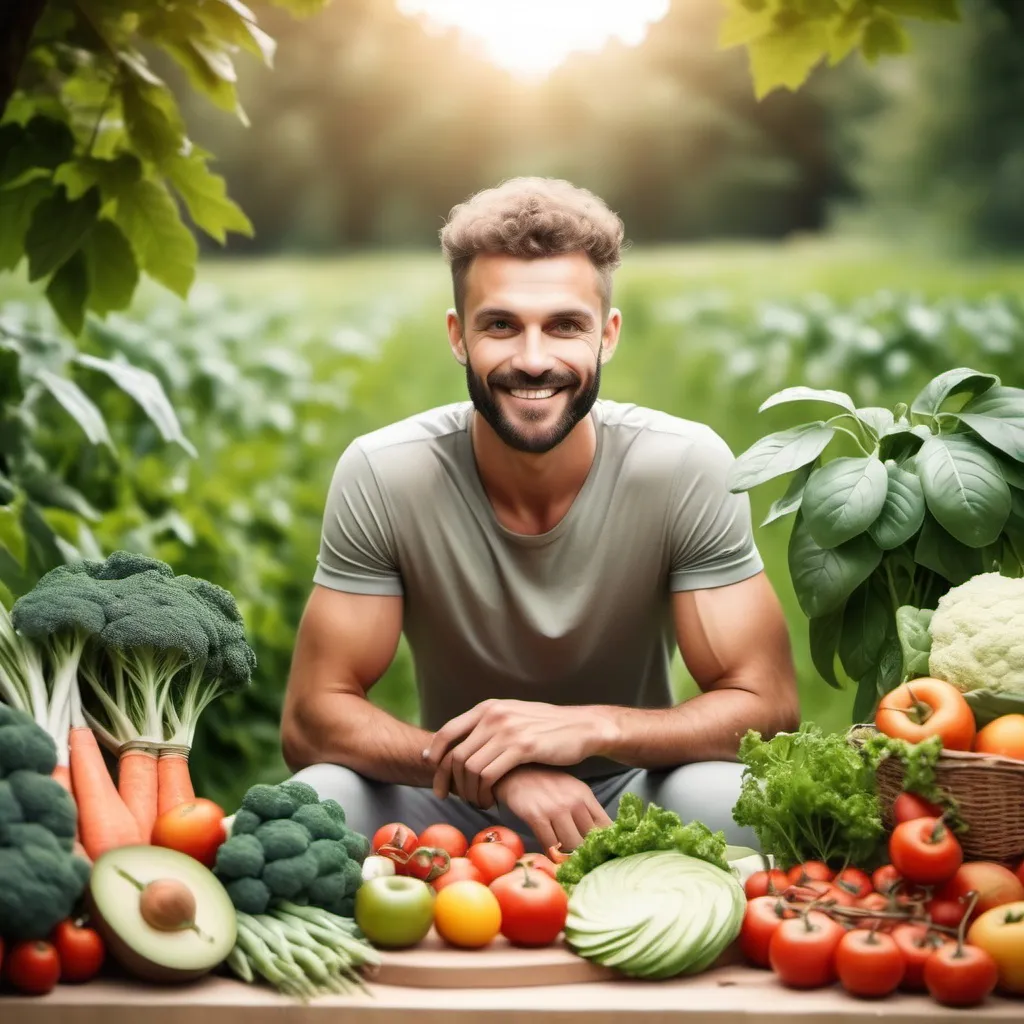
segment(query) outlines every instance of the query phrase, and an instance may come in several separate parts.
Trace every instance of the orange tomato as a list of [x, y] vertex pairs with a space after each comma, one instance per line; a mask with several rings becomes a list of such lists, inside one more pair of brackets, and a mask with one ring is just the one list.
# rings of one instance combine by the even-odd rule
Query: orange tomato
[[913, 680], [898, 687], [883, 697], [876, 712], [875, 725], [884, 734], [916, 744], [937, 734], [941, 737], [944, 748], [952, 750], [970, 750], [975, 739], [976, 725], [972, 710], [960, 691], [943, 680], [925, 677]]
[[210, 869], [214, 866], [218, 847], [227, 839], [223, 822], [224, 812], [218, 805], [207, 799], [200, 798], [178, 805], [157, 818], [154, 824], [151, 837], [151, 845], [173, 849], [190, 856]]
[[1013, 759], [1024, 760], [1024, 714], [1007, 714], [993, 720], [979, 731], [975, 739], [974, 748], [975, 752], [997, 755]]
[[438, 934], [448, 943], [464, 948], [481, 948], [489, 944], [500, 932], [502, 920], [500, 904], [495, 894], [483, 883], [471, 880], [461, 880], [450, 884], [437, 893], [434, 906], [434, 926]]
[[480, 870], [468, 859], [464, 857], [455, 857], [450, 859], [448, 869], [430, 883], [436, 892], [455, 882], [465, 880], [484, 881], [484, 877]]

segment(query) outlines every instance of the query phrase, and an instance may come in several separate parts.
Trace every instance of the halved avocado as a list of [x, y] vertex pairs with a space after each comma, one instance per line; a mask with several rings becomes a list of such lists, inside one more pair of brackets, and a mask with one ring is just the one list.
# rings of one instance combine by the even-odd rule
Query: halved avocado
[[[114, 849], [100, 856], [94, 863], [86, 898], [90, 913], [112, 956], [129, 972], [144, 980], [159, 982], [182, 982], [196, 979], [210, 972], [226, 958], [236, 942], [237, 915], [225, 888], [212, 872], [193, 858], [171, 849], [142, 845]], [[143, 899], [145, 886], [158, 881], [166, 884], [159, 889], [190, 893], [194, 901], [193, 927], [158, 928], [147, 922]]]

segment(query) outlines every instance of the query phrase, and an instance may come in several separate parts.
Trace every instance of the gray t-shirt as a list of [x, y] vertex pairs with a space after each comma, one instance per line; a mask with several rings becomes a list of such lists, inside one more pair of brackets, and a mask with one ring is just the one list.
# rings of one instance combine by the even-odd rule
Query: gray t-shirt
[[[404, 596], [404, 632], [414, 658], [423, 727], [432, 731], [486, 698], [510, 698], [566, 705], [609, 704], [641, 708], [671, 707], [670, 672], [676, 644], [670, 594], [732, 584], [755, 575], [764, 567], [753, 540], [748, 497], [729, 493], [725, 479], [734, 457], [725, 443], [710, 427], [635, 405], [599, 400], [592, 409], [598, 438], [593, 466], [567, 514], [544, 535], [515, 534], [498, 521], [478, 475], [469, 432], [473, 409], [469, 401], [434, 409], [357, 438], [341, 455], [329, 489], [315, 583], [350, 593]], [[623, 770], [621, 764], [594, 757], [570, 770], [587, 779]]]

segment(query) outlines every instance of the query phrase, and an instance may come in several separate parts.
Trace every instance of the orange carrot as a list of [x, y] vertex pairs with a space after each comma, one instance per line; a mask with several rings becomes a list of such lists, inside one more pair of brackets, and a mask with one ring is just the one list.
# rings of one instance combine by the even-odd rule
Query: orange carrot
[[90, 728], [77, 726], [69, 730], [69, 746], [72, 782], [78, 807], [81, 842], [90, 858], [94, 860], [110, 849], [139, 844], [141, 840], [139, 826], [117, 791], [105, 763], [94, 734]]
[[196, 799], [188, 768], [188, 753], [178, 750], [162, 750], [158, 761], [158, 815], [162, 815], [180, 804]]
[[127, 747], [118, 757], [118, 792], [139, 826], [140, 838], [143, 843], [150, 843], [153, 825], [157, 815], [157, 753], [149, 749]]
[[69, 766], [58, 764], [55, 768], [52, 774], [52, 778], [57, 781], [73, 796], [72, 782]]

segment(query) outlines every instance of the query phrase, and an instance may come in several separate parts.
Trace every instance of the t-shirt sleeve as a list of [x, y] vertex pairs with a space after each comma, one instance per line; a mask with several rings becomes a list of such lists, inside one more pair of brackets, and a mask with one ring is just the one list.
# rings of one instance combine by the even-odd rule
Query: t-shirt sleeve
[[727, 444], [716, 433], [710, 433], [693, 444], [679, 467], [673, 494], [671, 513], [671, 561], [669, 581], [671, 591], [697, 590], [739, 583], [763, 570], [763, 562], [754, 541], [749, 498], [745, 493], [734, 494], [729, 491], [727, 477], [734, 458]]
[[358, 442], [353, 442], [343, 453], [336, 466], [327, 498], [314, 582], [334, 590], [371, 595], [402, 595], [403, 587], [394, 538], [382, 491], [368, 459]]

